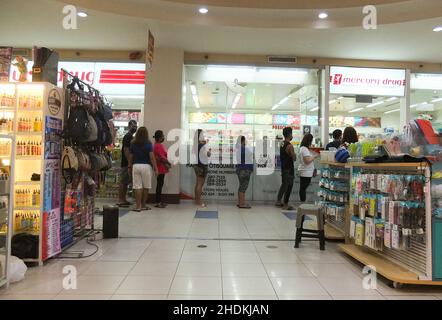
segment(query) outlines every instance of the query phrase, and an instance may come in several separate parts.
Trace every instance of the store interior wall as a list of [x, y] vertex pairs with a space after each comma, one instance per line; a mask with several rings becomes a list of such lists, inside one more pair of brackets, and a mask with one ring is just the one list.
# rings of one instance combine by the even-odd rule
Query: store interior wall
[[[151, 139], [156, 130], [163, 130], [166, 136], [170, 130], [182, 127], [181, 126], [182, 81], [183, 77], [184, 51], [180, 49], [168, 48], [156, 48], [152, 70], [146, 70], [146, 91], [144, 111], [144, 124], [148, 129]], [[167, 176], [165, 182], [163, 193], [167, 197], [167, 202], [178, 202], [180, 190], [180, 166], [175, 165]], [[156, 187], [156, 179], [152, 177], [153, 181], [151, 193], [153, 193]], [[165, 148], [168, 148], [174, 143], [169, 141], [164, 141]]]

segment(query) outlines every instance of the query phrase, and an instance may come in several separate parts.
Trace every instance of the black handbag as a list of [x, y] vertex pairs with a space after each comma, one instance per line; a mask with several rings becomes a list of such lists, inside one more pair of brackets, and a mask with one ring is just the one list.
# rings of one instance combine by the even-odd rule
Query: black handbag
[[71, 108], [69, 116], [66, 127], [66, 134], [68, 138], [72, 139], [73, 142], [78, 143], [83, 143], [88, 141], [92, 133], [92, 127], [89, 121], [90, 121], [87, 110], [83, 106], [79, 106], [74, 108]]
[[37, 259], [39, 254], [39, 236], [23, 233], [13, 235], [11, 243], [11, 254], [21, 259]]

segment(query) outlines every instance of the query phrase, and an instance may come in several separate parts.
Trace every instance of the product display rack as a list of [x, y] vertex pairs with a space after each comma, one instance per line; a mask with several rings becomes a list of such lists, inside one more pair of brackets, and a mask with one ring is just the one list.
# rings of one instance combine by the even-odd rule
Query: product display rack
[[2, 172], [2, 176], [8, 177], [8, 179], [2, 179], [0, 182], [0, 198], [2, 198], [2, 209], [0, 209], [0, 255], [5, 258], [0, 259], [0, 287], [5, 286], [3, 285], [9, 286], [9, 261], [11, 256], [12, 218], [13, 207], [11, 194], [13, 177], [14, 173], [11, 169], [11, 164], [14, 160], [14, 147], [15, 137], [12, 135], [0, 134], [0, 143], [9, 142], [11, 147], [9, 157], [3, 156], [0, 161], [0, 168]]
[[0, 93], [8, 89], [13, 95], [13, 106], [9, 105], [8, 112], [13, 113], [13, 125], [10, 134], [14, 136], [14, 148], [11, 148], [13, 166], [11, 174], [12, 178], [11, 199], [12, 210], [11, 233], [11, 242], [17, 234], [25, 234], [38, 237], [38, 254], [31, 257], [23, 257], [22, 261], [42, 264], [45, 260], [58, 253], [57, 244], [54, 248], [53, 241], [57, 242], [53, 224], [59, 223], [59, 210], [60, 199], [58, 194], [61, 176], [60, 169], [61, 136], [63, 124], [63, 107], [62, 90], [48, 83], [0, 83]]
[[[323, 200], [316, 202], [324, 211], [326, 219], [325, 230], [325, 237], [329, 240], [344, 240], [346, 232], [346, 220], [348, 208], [350, 176], [350, 170], [342, 163], [323, 161], [321, 161], [322, 168], [320, 175], [320, 187], [319, 196], [323, 198]], [[332, 192], [334, 196], [339, 198], [328, 198], [324, 197], [328, 192]]]
[[[352, 178], [351, 189], [351, 198], [347, 217], [348, 223], [346, 234], [346, 244], [339, 245], [343, 251], [365, 265], [375, 266], [376, 272], [393, 282], [393, 287], [399, 287], [403, 284], [442, 285], [442, 281], [433, 281], [432, 272], [432, 258], [431, 197], [431, 168], [427, 162], [421, 163], [380, 163], [376, 164], [358, 163], [349, 163], [345, 166], [350, 170]], [[399, 198], [388, 198], [397, 196], [392, 192], [385, 192], [384, 187], [378, 187], [379, 183], [370, 181], [370, 188], [359, 193], [361, 179], [358, 174], [373, 177], [388, 177], [383, 181], [397, 177], [401, 179], [422, 179], [421, 191], [416, 191], [412, 194], [421, 194], [421, 200], [410, 201]], [[379, 217], [375, 219], [361, 212], [365, 211], [374, 210], [373, 205], [370, 201], [361, 202], [361, 197], [366, 198], [365, 192], [372, 192], [378, 195], [378, 201], [375, 207], [382, 212], [383, 224]], [[405, 222], [396, 222], [407, 217], [412, 221], [418, 221], [419, 228], [407, 226]], [[414, 211], [407, 211], [403, 208], [398, 210], [396, 206], [408, 205], [413, 202], [418, 209]], [[401, 189], [404, 193], [410, 192], [407, 186]], [[363, 224], [358, 233], [358, 222]], [[391, 239], [391, 244], [386, 245], [386, 239]], [[389, 225], [390, 230], [386, 231], [385, 226]], [[364, 184], [368, 182], [363, 177]], [[395, 237], [392, 231], [397, 232]], [[380, 203], [379, 197], [383, 199]], [[372, 232], [376, 228], [376, 232]]]

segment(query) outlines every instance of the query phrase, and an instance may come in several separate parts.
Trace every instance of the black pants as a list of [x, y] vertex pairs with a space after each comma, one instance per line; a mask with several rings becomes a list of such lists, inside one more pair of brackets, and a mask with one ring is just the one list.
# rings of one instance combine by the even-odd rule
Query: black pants
[[278, 193], [278, 202], [282, 202], [281, 201], [284, 196], [284, 204], [288, 204], [291, 193], [293, 188], [294, 182], [294, 173], [293, 173], [289, 171], [283, 171], [282, 174], [282, 183], [280, 189]]
[[300, 177], [300, 188], [299, 193], [301, 203], [306, 201], [306, 192], [311, 182], [312, 177]]
[[164, 185], [165, 174], [159, 174], [157, 177], [156, 195], [156, 203], [161, 203], [162, 190]]

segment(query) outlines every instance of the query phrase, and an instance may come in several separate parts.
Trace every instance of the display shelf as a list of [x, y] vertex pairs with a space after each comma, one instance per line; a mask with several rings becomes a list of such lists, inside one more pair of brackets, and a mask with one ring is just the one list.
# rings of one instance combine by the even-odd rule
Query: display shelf
[[0, 106], [0, 111], [9, 111], [11, 112], [15, 111], [15, 107], [4, 106]]
[[376, 267], [376, 272], [397, 284], [431, 285], [435, 285], [442, 286], [442, 281], [421, 280], [420, 275], [407, 269], [396, 263], [382, 256], [375, 252], [370, 251], [362, 247], [351, 244], [342, 244], [338, 246], [342, 251], [355, 259], [365, 265], [370, 265]]
[[20, 108], [16, 111], [21, 112], [43, 112], [43, 109], [41, 108]]
[[325, 224], [324, 228], [325, 234], [325, 238], [328, 240], [345, 240], [345, 232], [342, 231], [337, 229], [337, 228], [330, 224]]
[[41, 136], [43, 132], [36, 132], [32, 131], [30, 132], [17, 132], [16, 135], [19, 136]]
[[16, 160], [29, 160], [40, 161], [42, 160], [40, 156], [16, 156]]
[[21, 186], [34, 185], [38, 186], [42, 183], [39, 181], [17, 181], [16, 180], [15, 185], [23, 185]]
[[346, 163], [335, 162], [321, 161], [320, 164], [324, 165], [328, 165], [340, 167], [344, 167], [348, 164]]
[[40, 211], [40, 206], [14, 206], [14, 211]]
[[407, 163], [403, 162], [393, 163], [374, 163], [354, 162], [355, 163], [350, 162], [345, 164], [345, 167], [348, 168], [356, 167], [361, 168], [386, 168], [384, 167], [391, 168], [420, 168], [424, 169], [424, 168], [429, 166], [430, 165], [426, 162]]

